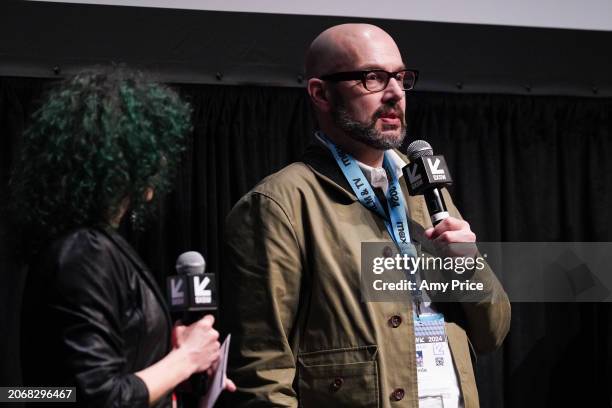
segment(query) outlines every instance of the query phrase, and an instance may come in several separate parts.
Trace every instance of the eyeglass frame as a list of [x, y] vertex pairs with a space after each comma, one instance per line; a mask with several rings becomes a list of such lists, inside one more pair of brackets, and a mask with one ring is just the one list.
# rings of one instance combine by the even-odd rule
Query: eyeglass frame
[[[356, 71], [349, 71], [327, 74], [319, 77], [320, 80], [323, 80], [335, 82], [355, 80], [360, 80], [365, 89], [371, 92], [379, 92], [383, 91], [387, 88], [392, 77], [397, 79], [396, 75], [401, 72], [411, 72], [414, 76], [414, 80], [410, 89], [403, 89], [403, 80], [402, 83], [402, 89], [405, 91], [413, 90], [417, 82], [419, 74], [419, 70], [409, 69], [405, 68], [394, 72], [390, 72], [382, 69], [376, 69]], [[385, 86], [379, 90], [373, 91], [369, 90], [366, 84], [366, 76], [372, 72], [378, 72], [387, 74], [387, 80]]]

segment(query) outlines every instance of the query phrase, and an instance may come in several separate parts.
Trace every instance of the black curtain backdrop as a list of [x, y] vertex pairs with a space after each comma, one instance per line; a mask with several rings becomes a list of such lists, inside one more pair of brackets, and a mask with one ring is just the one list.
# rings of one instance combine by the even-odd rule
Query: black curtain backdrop
[[[408, 140], [424, 139], [447, 158], [455, 183], [450, 193], [481, 241], [612, 241], [612, 176], [612, 99], [597, 98], [445, 94], [416, 92], [408, 94]], [[223, 276], [222, 239], [223, 220], [234, 203], [261, 179], [298, 158], [312, 138], [313, 127], [304, 90], [290, 88], [175, 85], [181, 94], [192, 103], [194, 131], [173, 192], [160, 203], [160, 214], [144, 232], [133, 232], [125, 225], [124, 232], [150, 266], [163, 288], [178, 254], [188, 249], [203, 252], [210, 270]], [[510, 334], [501, 350], [478, 359], [476, 369], [482, 407], [503, 407], [612, 406], [612, 312], [609, 304], [514, 304]], [[16, 158], [24, 128], [50, 80], [0, 77], [0, 197], [6, 197], [9, 170]], [[11, 237], [0, 228], [0, 287], [1, 293], [0, 386], [20, 383], [18, 356], [19, 339], [18, 320], [23, 273], [6, 249]]]

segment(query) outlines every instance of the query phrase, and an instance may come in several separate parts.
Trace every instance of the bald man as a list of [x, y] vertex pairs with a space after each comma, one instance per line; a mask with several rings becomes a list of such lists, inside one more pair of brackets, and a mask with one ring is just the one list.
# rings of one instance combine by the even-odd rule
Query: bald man
[[[508, 331], [510, 311], [507, 296], [488, 267], [479, 278], [484, 282], [489, 302], [432, 305], [413, 301], [407, 296], [403, 302], [364, 302], [360, 290], [361, 242], [397, 242], [396, 221], [407, 223], [412, 241], [426, 246], [432, 242], [474, 242], [476, 238], [467, 222], [463, 221], [446, 192], [445, 197], [451, 216], [432, 229], [423, 197], [408, 197], [401, 170], [406, 159], [396, 150], [405, 138], [405, 93], [415, 85], [418, 72], [407, 69], [394, 39], [375, 25], [346, 24], [328, 28], [313, 41], [306, 56], [307, 88], [318, 124], [315, 140], [300, 162], [294, 163], [265, 179], [238, 202], [226, 220], [226, 247], [230, 267], [224, 279], [224, 319], [232, 336], [229, 370], [239, 389], [232, 397], [231, 407], [475, 407], [479, 405], [470, 353], [497, 349]], [[432, 345], [416, 344], [415, 329], [430, 321], [442, 328], [442, 336]], [[401, 190], [404, 200], [398, 209], [389, 205], [389, 192]], [[368, 195], [382, 206], [375, 208], [362, 198]]]

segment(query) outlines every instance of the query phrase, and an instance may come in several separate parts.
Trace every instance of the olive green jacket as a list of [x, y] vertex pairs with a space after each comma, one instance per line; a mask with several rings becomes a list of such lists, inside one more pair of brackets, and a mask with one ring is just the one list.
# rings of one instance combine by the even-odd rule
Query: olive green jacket
[[[411, 302], [362, 302], [360, 291], [360, 255], [362, 241], [391, 241], [383, 220], [360, 204], [327, 148], [317, 143], [310, 147], [301, 162], [295, 163], [266, 178], [239, 201], [228, 216], [225, 231], [228, 268], [221, 275], [223, 325], [232, 335], [228, 376], [236, 382], [239, 391], [228, 397], [233, 401], [228, 406], [269, 407], [418, 407], [418, 397], [414, 332]], [[491, 302], [443, 304], [448, 340], [466, 408], [478, 407], [479, 403], [470, 352], [487, 352], [499, 347], [509, 329], [510, 307], [506, 294], [490, 270], [486, 268], [479, 278], [484, 283]], [[431, 225], [423, 197], [409, 197], [402, 177], [401, 181], [411, 220], [426, 228]], [[413, 240], [425, 240], [422, 227], [415, 224], [410, 227]], [[460, 217], [449, 196], [445, 193], [450, 215]], [[389, 323], [392, 316], [401, 316], [400, 326]]]

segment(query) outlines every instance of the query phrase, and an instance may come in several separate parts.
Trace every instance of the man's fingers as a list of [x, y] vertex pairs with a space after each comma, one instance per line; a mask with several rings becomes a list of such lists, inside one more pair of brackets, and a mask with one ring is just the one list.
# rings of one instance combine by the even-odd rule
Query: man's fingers
[[431, 240], [436, 248], [442, 253], [452, 256], [471, 256], [477, 252], [477, 250], [474, 244], [476, 241], [476, 236], [471, 230], [469, 223], [460, 219], [452, 217], [448, 217], [433, 228], [427, 229], [424, 233], [427, 238]]
[[434, 228], [432, 226], [424, 231], [425, 236], [429, 239], [432, 239], [432, 236], [434, 232]]
[[457, 231], [446, 231], [439, 235], [435, 240], [440, 243], [468, 243], [475, 242], [476, 236], [472, 231], [468, 230], [461, 230]]
[[434, 229], [439, 233], [446, 231], [449, 231], [465, 229], [469, 229], [469, 225], [466, 221], [453, 217], [448, 217], [443, 219], [440, 223], [436, 225]]
[[433, 241], [438, 250], [446, 256], [454, 256], [472, 257], [477, 253], [476, 240], [476, 235], [471, 231], [460, 230], [462, 231], [446, 231]]
[[[447, 217], [438, 224], [433, 228], [430, 228], [425, 231], [425, 234], [429, 239], [434, 240], [445, 234], [446, 232], [457, 231], [467, 231], [471, 232], [470, 225], [465, 221], [457, 218], [451, 217]], [[458, 241], [446, 241], [446, 237], [441, 240], [444, 242], [460, 242]]]

